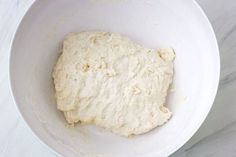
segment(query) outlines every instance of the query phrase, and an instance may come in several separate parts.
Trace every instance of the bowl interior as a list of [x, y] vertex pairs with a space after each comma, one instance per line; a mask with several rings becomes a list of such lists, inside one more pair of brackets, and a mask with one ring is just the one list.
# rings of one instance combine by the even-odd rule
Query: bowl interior
[[[90, 0], [86, 1], [82, 0], [59, 0], [55, 1], [36, 1], [27, 13], [21, 23], [17, 32], [13, 43], [10, 64], [11, 85], [15, 100], [25, 120], [38, 137], [57, 152], [67, 157], [84, 156], [109, 156], [118, 157], [165, 156], [169, 155], [175, 151], [189, 139], [199, 127], [205, 118], [213, 102], [218, 83], [219, 75], [219, 56], [214, 34], [206, 18], [195, 2], [184, 0], [142, 0], [138, 1], [132, 0]], [[70, 32], [91, 31], [99, 31], [99, 30], [119, 33], [146, 47], [154, 48], [167, 47], [171, 46], [175, 49], [176, 53], [174, 81], [172, 87], [175, 90], [169, 94], [167, 104], [173, 113], [173, 116], [169, 122], [163, 126], [157, 128], [146, 134], [130, 138], [125, 138], [115, 135], [97, 127], [76, 125], [75, 128], [68, 128], [62, 114], [56, 108], [52, 78], [52, 69], [59, 55], [61, 46], [64, 36]]]

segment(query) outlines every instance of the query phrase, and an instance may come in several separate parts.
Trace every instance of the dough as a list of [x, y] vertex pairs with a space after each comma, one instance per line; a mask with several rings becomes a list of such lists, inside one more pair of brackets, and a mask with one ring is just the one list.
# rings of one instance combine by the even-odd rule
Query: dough
[[53, 75], [56, 93], [57, 104], [57, 108], [63, 112], [68, 123], [74, 123], [79, 122], [87, 124], [94, 124], [109, 130], [120, 135], [127, 136], [142, 134], [149, 131], [157, 126], [163, 125], [171, 116], [171, 112], [164, 106], [169, 86], [171, 84], [173, 75], [173, 61], [175, 57], [174, 51], [170, 48], [157, 50], [145, 48], [118, 34], [103, 32], [82, 32], [69, 34], [64, 40], [62, 53], [57, 62], [54, 69]]

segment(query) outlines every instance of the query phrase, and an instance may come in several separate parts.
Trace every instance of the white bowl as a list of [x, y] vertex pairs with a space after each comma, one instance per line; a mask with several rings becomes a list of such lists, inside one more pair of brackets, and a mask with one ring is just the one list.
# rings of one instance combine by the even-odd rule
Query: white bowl
[[[206, 117], [212, 105], [218, 86], [220, 66], [217, 42], [211, 26], [205, 15], [196, 2], [187, 0], [97, 0], [68, 0], [46, 1], [41, 0], [34, 3], [24, 17], [16, 33], [12, 47], [10, 62], [10, 75], [12, 91], [17, 105], [23, 117], [29, 126], [38, 137], [46, 144], [56, 152], [66, 157], [81, 157], [85, 156], [90, 157], [96, 155], [100, 157], [158, 157], [167, 156], [171, 154], [181, 147], [198, 129]], [[173, 87], [176, 90], [169, 95], [167, 106], [173, 111], [173, 116], [169, 122], [163, 126], [155, 129], [146, 134], [130, 138], [121, 137], [93, 126], [86, 126], [76, 125], [75, 129], [66, 127], [66, 122], [62, 114], [56, 108], [51, 72], [60, 52], [60, 47], [64, 37], [67, 33], [72, 32], [88, 31], [90, 30], [99, 30], [119, 33], [128, 37], [146, 47], [155, 48], [170, 46], [176, 50], [175, 73]]]

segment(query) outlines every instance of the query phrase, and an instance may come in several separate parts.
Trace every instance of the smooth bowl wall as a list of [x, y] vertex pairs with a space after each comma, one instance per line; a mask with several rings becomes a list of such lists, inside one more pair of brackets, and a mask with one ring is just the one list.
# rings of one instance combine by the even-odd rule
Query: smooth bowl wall
[[[23, 19], [16, 33], [12, 48], [10, 60], [10, 72], [11, 86], [15, 101], [23, 117], [29, 126], [38, 137], [51, 148], [58, 153], [66, 157], [89, 156], [136, 157], [144, 157], [168, 156], [182, 146], [197, 130], [207, 115], [212, 105], [217, 90], [219, 78], [219, 54], [216, 40], [211, 26], [203, 12], [194, 1], [184, 0], [142, 0], [138, 1], [132, 0], [114, 0], [110, 1], [102, 0], [59, 0], [55, 1], [36, 1], [31, 7]], [[104, 130], [93, 126], [85, 126], [77, 125], [73, 128], [68, 127], [62, 113], [56, 109], [55, 94], [52, 77], [52, 71], [60, 52], [64, 36], [71, 32], [79, 32], [81, 31], [106, 31], [119, 33], [144, 46], [150, 48], [171, 47], [175, 49], [176, 53], [174, 82], [171, 88], [173, 88], [168, 97], [167, 105], [173, 113], [173, 117], [163, 126], [155, 129], [146, 134], [130, 138], [126, 138], [115, 135]]]

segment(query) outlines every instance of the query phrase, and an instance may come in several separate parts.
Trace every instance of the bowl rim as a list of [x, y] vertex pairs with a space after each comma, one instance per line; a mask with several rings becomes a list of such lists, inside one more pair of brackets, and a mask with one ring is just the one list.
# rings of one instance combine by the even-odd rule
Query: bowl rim
[[[208, 108], [206, 108], [204, 116], [201, 117], [196, 125], [192, 128], [191, 132], [186, 135], [180, 142], [176, 143], [174, 147], [170, 148], [170, 150], [164, 155], [168, 156], [174, 153], [187, 143], [198, 130], [205, 120], [209, 113], [214, 103], [215, 98], [218, 90], [220, 78], [220, 54], [219, 47], [217, 41], [217, 40], [213, 27], [204, 11], [201, 7], [196, 0], [192, 0], [192, 2], [197, 9], [199, 10], [199, 14], [204, 18], [205, 22], [206, 23], [213, 40], [212, 43], [214, 43], [214, 46], [216, 50], [216, 57], [217, 59], [215, 63], [217, 67], [215, 67], [217, 70], [215, 82], [214, 89], [212, 93], [212, 95], [210, 99], [211, 104], [208, 105]], [[55, 148], [52, 144], [47, 142], [38, 132], [35, 128], [31, 127], [30, 122], [25, 118], [21, 109], [19, 106], [15, 97], [14, 87], [12, 77], [12, 54], [17, 33], [18, 34], [20, 26], [26, 17], [27, 13], [37, 4], [38, 0], [34, 0], [30, 5], [27, 10], [24, 14], [17, 26], [17, 28], [15, 32], [11, 41], [10, 52], [8, 60], [9, 67], [8, 71], [9, 80], [10, 94], [17, 109], [20, 116], [24, 121], [27, 125], [26, 125], [35, 137], [37, 137], [38, 141], [44, 145], [47, 149], [52, 151], [54, 153], [59, 156], [63, 156], [63, 151], [60, 150]]]

